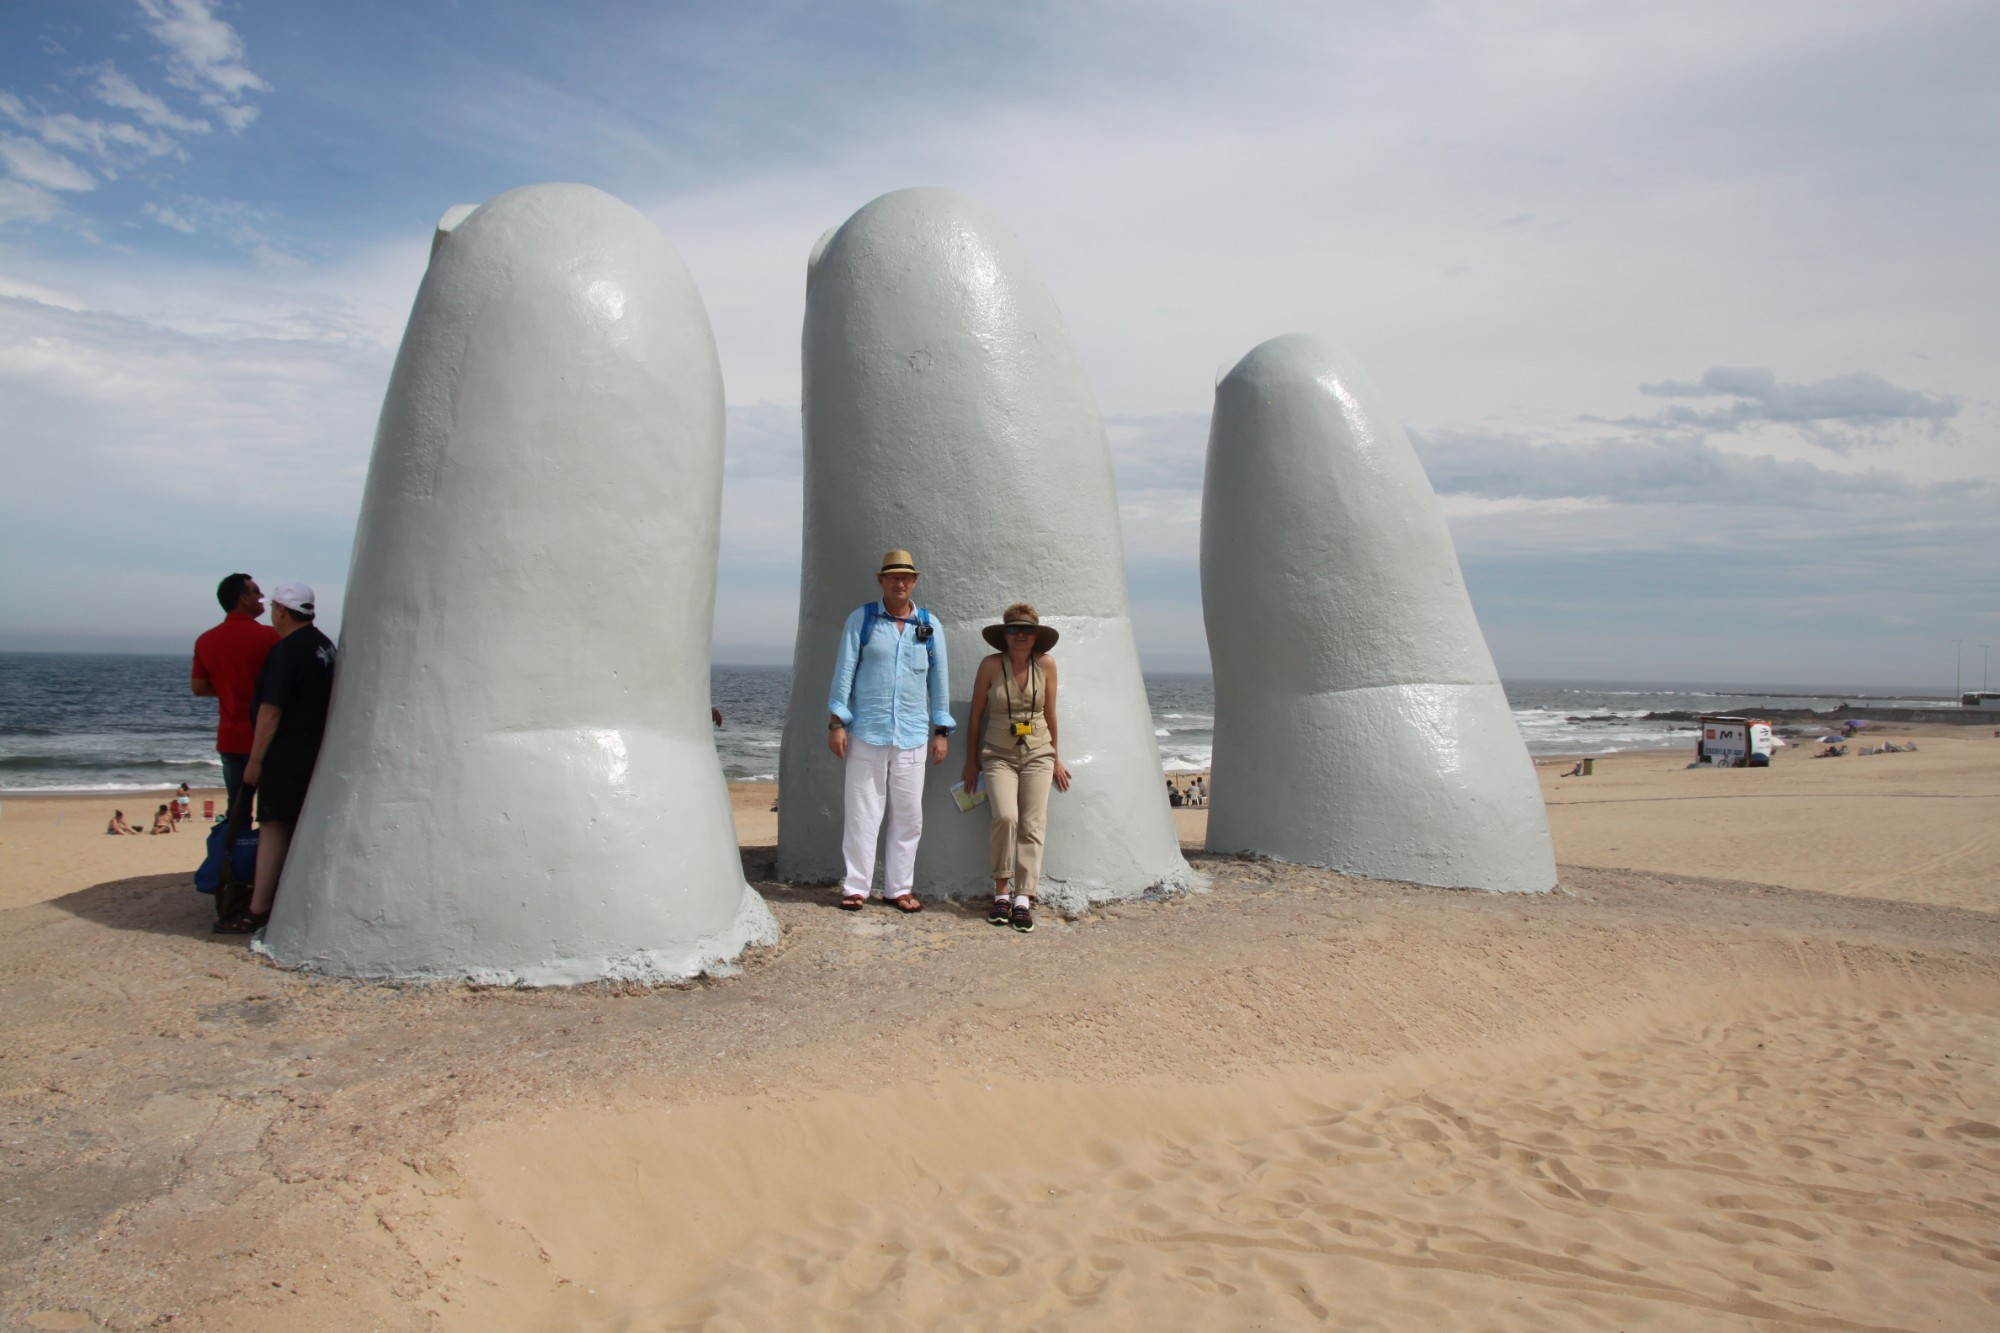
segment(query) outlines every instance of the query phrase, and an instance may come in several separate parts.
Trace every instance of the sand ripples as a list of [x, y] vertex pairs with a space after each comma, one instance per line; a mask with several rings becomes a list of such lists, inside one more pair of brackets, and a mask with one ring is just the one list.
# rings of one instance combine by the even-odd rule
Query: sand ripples
[[[766, 1225], [705, 1262], [673, 1273], [626, 1242], [678, 1229], [650, 1205], [622, 1217], [594, 1198], [591, 1217], [522, 1216], [602, 1317], [640, 1327], [1310, 1327], [1633, 1327], [1990, 1328], [2000, 1313], [2000, 1130], [1977, 1109], [2000, 1106], [1994, 1018], [1943, 1006], [1849, 1009], [1830, 1002], [1652, 1033], [1617, 1046], [1548, 1055], [1485, 1078], [1368, 1087], [1303, 1070], [1277, 1082], [1217, 1090], [1200, 1108], [1112, 1096], [1067, 1144], [1034, 1143], [1041, 1124], [1077, 1125], [1088, 1095], [1036, 1086], [948, 1090], [896, 1109], [901, 1125], [859, 1125], [847, 1161], [815, 1163], [807, 1146], [842, 1152], [837, 1124], [794, 1124], [773, 1139], [767, 1169], [788, 1183]], [[628, 1119], [606, 1142], [643, 1155], [647, 1177], [672, 1179], [673, 1140]], [[844, 1119], [848, 1108], [806, 1106], [791, 1117]]]

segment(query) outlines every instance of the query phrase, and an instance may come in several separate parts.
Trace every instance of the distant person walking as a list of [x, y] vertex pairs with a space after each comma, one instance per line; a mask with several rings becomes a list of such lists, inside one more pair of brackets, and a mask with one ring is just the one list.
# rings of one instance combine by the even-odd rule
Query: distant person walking
[[1050, 786], [1067, 791], [1072, 777], [1058, 756], [1057, 696], [1058, 674], [1055, 661], [1045, 655], [1060, 637], [1056, 628], [1042, 625], [1032, 604], [1017, 603], [1005, 609], [1000, 623], [984, 627], [982, 636], [1000, 651], [980, 663], [972, 690], [969, 735], [978, 739], [976, 751], [967, 755], [962, 779], [969, 791], [976, 777], [983, 774], [991, 811], [989, 846], [994, 895], [988, 921], [1026, 932], [1034, 930], [1032, 907], [1040, 878]]
[[317, 758], [326, 722], [335, 667], [336, 647], [314, 624], [316, 602], [312, 589], [301, 583], [280, 584], [271, 595], [271, 622], [280, 639], [267, 656], [256, 682], [256, 722], [243, 781], [256, 790], [259, 837], [250, 910], [217, 923], [218, 933], [250, 933], [266, 924], [292, 838]]
[[908, 550], [886, 551], [877, 576], [883, 599], [852, 611], [845, 623], [829, 697], [829, 748], [845, 764], [842, 909], [859, 911], [869, 895], [875, 867], [877, 840], [887, 813], [884, 898], [905, 913], [923, 910], [914, 892], [915, 856], [922, 829], [922, 795], [926, 747], [933, 764], [943, 763], [955, 722], [949, 711], [947, 659], [943, 625], [912, 600], [919, 573]]
[[279, 639], [278, 632], [258, 620], [265, 610], [264, 597], [251, 575], [234, 572], [219, 583], [216, 595], [225, 613], [224, 621], [200, 635], [194, 646], [191, 682], [194, 695], [216, 698], [219, 704], [216, 747], [221, 760], [228, 804], [234, 807], [253, 742], [252, 695], [266, 656]]

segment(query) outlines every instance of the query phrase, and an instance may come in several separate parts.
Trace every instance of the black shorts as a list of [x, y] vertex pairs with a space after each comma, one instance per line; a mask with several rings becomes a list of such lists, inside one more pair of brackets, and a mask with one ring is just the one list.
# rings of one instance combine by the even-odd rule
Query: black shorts
[[317, 756], [317, 747], [310, 753], [291, 755], [273, 753], [266, 758], [256, 789], [257, 818], [260, 822], [297, 823]]

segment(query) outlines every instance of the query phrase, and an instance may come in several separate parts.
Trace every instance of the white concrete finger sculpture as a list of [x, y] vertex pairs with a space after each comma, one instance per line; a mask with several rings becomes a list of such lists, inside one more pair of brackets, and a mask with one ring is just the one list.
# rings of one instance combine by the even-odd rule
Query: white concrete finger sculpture
[[657, 228], [622, 202], [587, 186], [545, 185], [511, 191], [446, 224], [419, 293], [385, 398], [356, 534], [330, 722], [262, 948], [279, 963], [343, 975], [542, 985], [605, 979], [678, 980], [777, 938], [770, 911], [745, 882], [709, 719], [708, 677], [723, 455], [723, 392], [706, 310], [680, 258]]
[[1409, 440], [1354, 360], [1326, 340], [1294, 333], [1255, 347], [1218, 381], [1207, 463], [1201, 538], [1202, 592], [1215, 684], [1216, 713], [1207, 848], [1216, 853], [1250, 852], [1375, 878], [1505, 891], [1547, 891], [1557, 880], [1540, 789], [1467, 595], [1443, 514]]
[[804, 338], [804, 559], [793, 690], [781, 761], [778, 873], [787, 880], [826, 881], [841, 876], [842, 771], [827, 747], [827, 697], [842, 625], [851, 610], [881, 595], [873, 577], [885, 549], [909, 548], [923, 572], [915, 596], [946, 624], [953, 713], [961, 725], [945, 765], [928, 769], [917, 874], [920, 895], [990, 895], [987, 807], [960, 814], [948, 793], [964, 761], [971, 681], [988, 648], [978, 632], [1014, 601], [1030, 601], [1058, 631], [1060, 753], [1075, 776], [1071, 790], [1051, 794], [1040, 896], [1058, 909], [1192, 883], [1165, 802], [1161, 768], [1129, 618], [1113, 472], [1094, 394], [1059, 311], [1012, 232], [981, 204], [949, 190], [912, 188], [875, 199], [819, 243], [810, 262]]

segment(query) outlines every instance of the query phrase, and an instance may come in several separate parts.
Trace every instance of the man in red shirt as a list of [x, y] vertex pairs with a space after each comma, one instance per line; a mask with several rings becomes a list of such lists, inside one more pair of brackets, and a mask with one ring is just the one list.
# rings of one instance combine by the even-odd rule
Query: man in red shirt
[[216, 594], [226, 614], [222, 622], [199, 636], [194, 647], [191, 682], [194, 695], [217, 698], [219, 705], [217, 748], [222, 764], [229, 805], [233, 809], [252, 745], [254, 731], [251, 711], [254, 688], [265, 657], [280, 637], [275, 629], [258, 621], [266, 606], [260, 589], [250, 575], [235, 572], [221, 581]]

